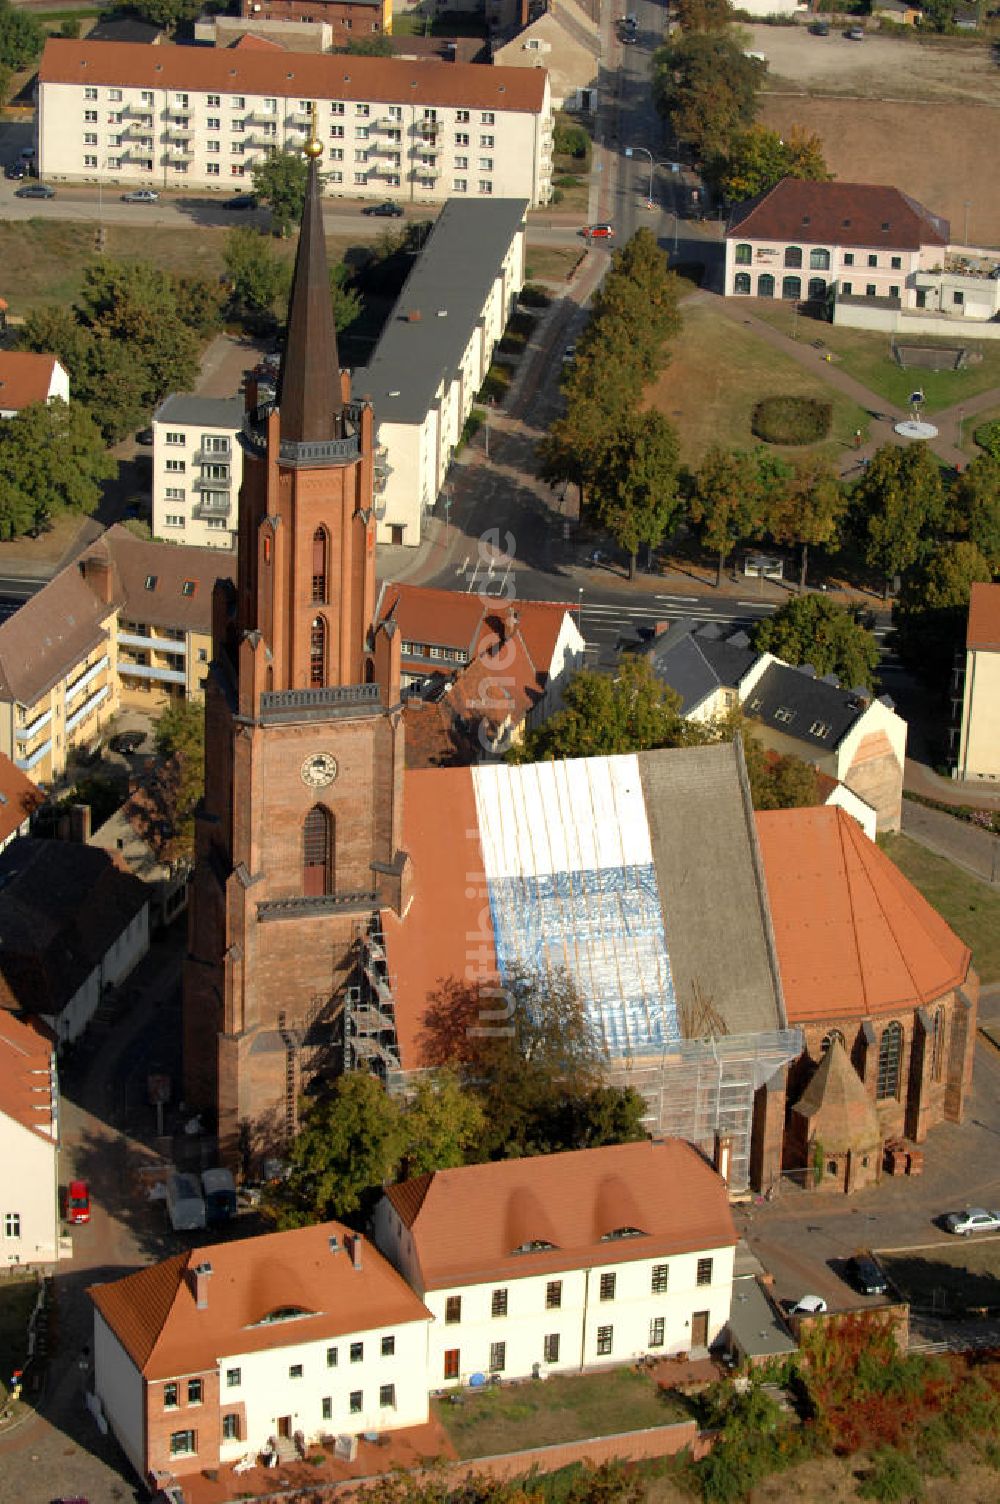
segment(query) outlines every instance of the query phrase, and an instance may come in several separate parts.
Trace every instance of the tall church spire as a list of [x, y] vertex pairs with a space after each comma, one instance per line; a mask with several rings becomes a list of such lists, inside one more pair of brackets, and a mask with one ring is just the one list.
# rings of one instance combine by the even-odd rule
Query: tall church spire
[[340, 371], [323, 226], [318, 165], [323, 146], [316, 137], [315, 124], [304, 150], [309, 159], [307, 186], [289, 304], [286, 339], [277, 396], [282, 441], [294, 443], [324, 442], [340, 437], [342, 402]]

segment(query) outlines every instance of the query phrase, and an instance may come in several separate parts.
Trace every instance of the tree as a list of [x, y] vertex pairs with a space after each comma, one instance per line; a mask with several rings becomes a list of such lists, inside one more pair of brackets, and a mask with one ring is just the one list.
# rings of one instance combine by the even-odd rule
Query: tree
[[889, 443], [878, 450], [850, 494], [849, 503], [852, 523], [859, 536], [868, 565], [879, 571], [885, 581], [884, 596], [888, 598], [891, 578], [915, 564], [929, 544], [931, 537], [944, 520], [945, 502], [939, 463], [925, 444], [917, 443], [904, 448]]
[[765, 750], [755, 736], [744, 730], [743, 737], [744, 752], [753, 807], [757, 810], [771, 810], [814, 806], [820, 802], [818, 775], [816, 768], [792, 754], [781, 755]]
[[290, 1149], [288, 1178], [266, 1194], [263, 1214], [281, 1230], [332, 1218], [343, 1219], [363, 1215], [371, 1209], [378, 1193], [393, 1176], [402, 1154], [404, 1138], [401, 1109], [376, 1077], [362, 1071], [351, 1071], [337, 1078], [327, 1095], [311, 1104], [303, 1115], [301, 1128]]
[[950, 503], [950, 522], [955, 531], [967, 536], [988, 562], [995, 572], [1000, 571], [1000, 456], [987, 453], [977, 457], [957, 478], [952, 488]]
[[964, 637], [971, 585], [976, 582], [990, 583], [993, 570], [972, 542], [959, 541], [946, 544], [928, 555], [905, 580], [894, 611], [897, 641], [900, 654], [920, 675], [944, 692], [956, 650]]
[[592, 340], [607, 344], [615, 325], [621, 325], [639, 384], [644, 386], [666, 363], [668, 341], [676, 336], [681, 326], [678, 277], [669, 270], [667, 257], [648, 228], [642, 227], [613, 256], [610, 270], [593, 298], [591, 321], [580, 343], [585, 347]]
[[741, 542], [753, 534], [759, 527], [762, 496], [761, 473], [755, 456], [745, 451], [725, 451], [716, 447], [709, 450], [697, 472], [690, 507], [691, 518], [699, 524], [702, 543], [718, 556], [716, 587], [721, 586], [726, 557]]
[[362, 307], [362, 301], [357, 291], [347, 286], [351, 275], [350, 270], [344, 262], [337, 262], [330, 266], [329, 275], [335, 325], [338, 331], [345, 330], [360, 314]]
[[453, 1069], [445, 1068], [431, 1075], [423, 1074], [417, 1080], [412, 1097], [407, 1104], [403, 1119], [402, 1176], [409, 1178], [432, 1170], [460, 1166], [477, 1146], [484, 1128], [484, 1111], [477, 1097], [462, 1085]]
[[270, 153], [256, 163], [252, 169], [253, 189], [260, 200], [270, 208], [272, 235], [283, 238], [302, 219], [309, 165], [300, 151], [282, 151]]
[[207, 340], [221, 328], [223, 291], [218, 281], [193, 274], [174, 275], [173, 282], [178, 311], [181, 321], [200, 338]]
[[41, 52], [45, 41], [45, 31], [41, 22], [30, 12], [13, 6], [6, 0], [0, 0], [0, 64], [13, 71], [22, 70], [34, 62]]
[[691, 33], [656, 53], [653, 59], [653, 91], [655, 106], [669, 121], [679, 141], [691, 146], [699, 159], [728, 158], [733, 139], [754, 121], [758, 91], [764, 72], [763, 64], [746, 56], [738, 44], [728, 35]]
[[827, 182], [832, 176], [823, 157], [821, 140], [815, 133], [807, 134], [794, 127], [787, 140], [763, 125], [755, 124], [733, 138], [727, 158], [715, 164], [719, 177], [719, 185], [727, 199], [738, 202], [763, 193], [786, 177]]
[[778, 543], [796, 545], [800, 548], [799, 589], [805, 590], [808, 567], [809, 546], [827, 546], [835, 543], [848, 503], [848, 498], [828, 460], [818, 455], [808, 455], [796, 459], [792, 464], [782, 486], [775, 489], [766, 506], [768, 534]]
[[204, 791], [205, 725], [204, 706], [185, 700], [172, 703], [160, 716], [155, 733], [157, 760], [151, 772], [129, 797], [128, 812], [131, 820], [150, 846], [158, 860], [172, 866], [190, 866], [194, 857], [194, 831], [195, 813]]
[[69, 374], [71, 391], [77, 398], [81, 386], [86, 382], [92, 343], [90, 334], [80, 321], [72, 308], [61, 305], [44, 305], [29, 311], [20, 332], [19, 346], [23, 349], [56, 355]]
[[879, 647], [874, 635], [858, 623], [855, 613], [825, 596], [812, 594], [792, 597], [772, 616], [758, 622], [753, 632], [753, 645], [760, 651], [767, 651], [793, 665], [810, 664], [820, 676], [833, 673], [846, 688], [873, 687], [880, 657]]
[[687, 745], [700, 739], [699, 726], [684, 719], [680, 712], [680, 696], [655, 675], [646, 656], [625, 658], [614, 676], [585, 669], [572, 676], [564, 690], [562, 708], [524, 738], [522, 745], [511, 750], [511, 761], [528, 762], [574, 757], [610, 755], [667, 746]]
[[734, 9], [729, 0], [675, 0], [673, 15], [684, 34], [720, 32], [724, 31], [734, 17]]
[[173, 34], [183, 23], [194, 20], [200, 13], [203, 7], [200, 0], [130, 0], [128, 8], [153, 24], [162, 27]]
[[227, 232], [224, 245], [223, 257], [232, 308], [240, 315], [255, 320], [273, 317], [276, 305], [288, 286], [288, 269], [276, 254], [267, 238], [254, 229], [240, 227]]
[[106, 451], [97, 425], [83, 404], [58, 401], [32, 404], [0, 423], [0, 537], [6, 540], [45, 526], [64, 512], [91, 514], [101, 498], [101, 482], [117, 475], [118, 464]]
[[677, 493], [678, 445], [674, 429], [657, 410], [631, 410], [616, 428], [600, 462], [593, 484], [592, 500], [600, 520], [617, 544], [629, 554], [631, 579], [635, 577], [637, 554], [642, 543], [651, 551], [676, 524], [684, 504]]
[[391, 38], [383, 32], [369, 37], [355, 38], [348, 42], [345, 47], [335, 49], [348, 55], [365, 56], [392, 57], [393, 53]]
[[0, 62], [0, 110], [7, 105], [13, 80], [13, 69], [7, 64]]

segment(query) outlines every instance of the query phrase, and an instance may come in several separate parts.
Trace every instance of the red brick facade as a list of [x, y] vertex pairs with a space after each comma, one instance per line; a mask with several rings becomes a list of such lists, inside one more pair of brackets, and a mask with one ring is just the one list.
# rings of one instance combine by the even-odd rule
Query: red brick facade
[[244, 19], [260, 20], [325, 22], [340, 31], [348, 31], [355, 37], [371, 36], [384, 30], [383, 5], [354, 3], [350, 0], [242, 0], [241, 13]]
[[[157, 1473], [182, 1475], [219, 1465], [221, 1434], [220, 1401], [220, 1383], [218, 1370], [214, 1367], [199, 1373], [186, 1374], [174, 1380], [143, 1382], [146, 1414], [146, 1452], [148, 1475]], [[193, 1433], [193, 1450], [187, 1451], [188, 1433]]]

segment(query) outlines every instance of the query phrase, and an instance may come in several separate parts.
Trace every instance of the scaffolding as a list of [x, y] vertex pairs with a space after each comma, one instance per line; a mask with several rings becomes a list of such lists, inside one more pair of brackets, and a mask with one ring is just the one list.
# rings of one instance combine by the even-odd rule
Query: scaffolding
[[401, 1070], [397, 1035], [395, 993], [389, 973], [380, 914], [372, 915], [365, 926], [359, 926], [356, 935], [358, 956], [357, 983], [347, 988], [344, 1000], [344, 1068], [368, 1070], [385, 1081]]

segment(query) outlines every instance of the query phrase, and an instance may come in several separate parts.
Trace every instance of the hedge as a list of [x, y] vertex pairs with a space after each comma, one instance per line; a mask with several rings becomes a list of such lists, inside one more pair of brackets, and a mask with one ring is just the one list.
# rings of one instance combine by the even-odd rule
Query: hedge
[[763, 399], [753, 409], [751, 427], [754, 435], [768, 443], [787, 445], [810, 444], [826, 438], [830, 431], [832, 420], [832, 403], [822, 400], [792, 396], [776, 396]]

